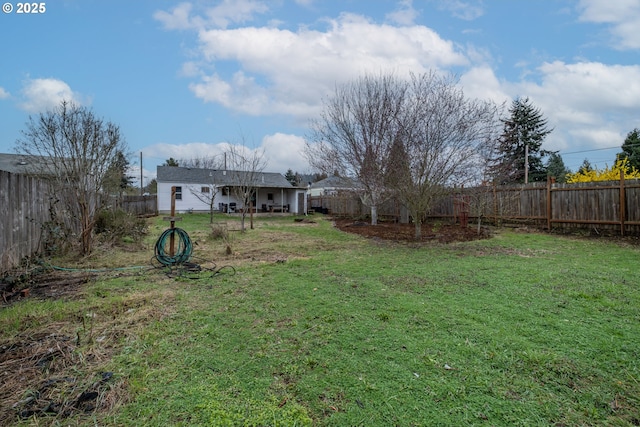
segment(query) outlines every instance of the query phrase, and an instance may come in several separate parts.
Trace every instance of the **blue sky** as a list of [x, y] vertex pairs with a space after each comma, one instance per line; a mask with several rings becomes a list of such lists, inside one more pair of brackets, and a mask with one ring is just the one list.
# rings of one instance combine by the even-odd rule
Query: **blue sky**
[[189, 2], [161, 0], [54, 0], [45, 2], [44, 14], [18, 14], [16, 1], [11, 13], [0, 13], [0, 152], [12, 152], [29, 115], [36, 115], [66, 99], [91, 107], [96, 114], [119, 125], [132, 152], [133, 174], [138, 175], [139, 152], [143, 152], [143, 174], [147, 180], [155, 176], [155, 166], [170, 157], [187, 158], [218, 155], [228, 142], [265, 150], [268, 171], [284, 173], [289, 168], [303, 173], [311, 171], [301, 152], [310, 121], [320, 113], [323, 99], [332, 94], [334, 87], [368, 72], [420, 73], [431, 69], [457, 74], [467, 96], [509, 103], [515, 96], [527, 97], [540, 109], [554, 129], [542, 148], [559, 151], [569, 169], [576, 170], [585, 158], [598, 167], [612, 164], [628, 132], [640, 125], [640, 0], [339, 0], [196, 0]]

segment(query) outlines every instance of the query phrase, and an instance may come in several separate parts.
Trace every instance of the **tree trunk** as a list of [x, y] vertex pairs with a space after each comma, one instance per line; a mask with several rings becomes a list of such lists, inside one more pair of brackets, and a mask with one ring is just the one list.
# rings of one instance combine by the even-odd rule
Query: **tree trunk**
[[377, 205], [373, 204], [371, 206], [371, 225], [377, 225], [378, 216], [377, 211]]
[[417, 219], [414, 215], [415, 227], [414, 239], [418, 241], [421, 240], [421, 234], [422, 236], [421, 227], [422, 224], [420, 219]]
[[250, 213], [250, 229], [252, 230], [254, 229], [253, 212], [253, 202], [251, 201], [249, 205]]
[[83, 256], [87, 255], [91, 253], [91, 247], [92, 219], [89, 214], [89, 208], [85, 202], [80, 202], [80, 216], [81, 232], [80, 236], [81, 242], [81, 255]]

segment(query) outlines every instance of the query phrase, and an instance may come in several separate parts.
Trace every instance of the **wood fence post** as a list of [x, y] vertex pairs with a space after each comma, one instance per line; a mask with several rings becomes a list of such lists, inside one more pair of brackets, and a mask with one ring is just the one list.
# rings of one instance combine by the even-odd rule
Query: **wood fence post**
[[619, 214], [620, 218], [621, 236], [624, 236], [625, 230], [625, 192], [626, 194], [625, 187], [625, 181], [624, 170], [620, 170], [620, 179], [619, 183], [620, 187], [619, 194], [620, 192]]
[[[176, 194], [177, 190], [175, 186], [171, 186], [171, 196], [170, 217], [171, 215], [170, 227], [172, 230], [175, 229], [175, 214], [176, 198]], [[172, 258], [175, 254], [175, 233], [172, 232], [170, 236], [170, 255]]]

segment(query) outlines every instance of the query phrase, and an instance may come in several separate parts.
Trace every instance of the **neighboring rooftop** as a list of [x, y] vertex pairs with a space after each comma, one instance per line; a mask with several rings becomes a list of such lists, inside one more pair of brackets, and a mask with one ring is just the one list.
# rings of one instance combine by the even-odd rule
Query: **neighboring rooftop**
[[[226, 186], [230, 186], [237, 185], [235, 178], [242, 174], [249, 174], [247, 172], [224, 170], [193, 168], [166, 166], [157, 166], [157, 182], [164, 182], [192, 184], [212, 184]], [[291, 184], [282, 174], [269, 172], [261, 172], [256, 174], [257, 180], [252, 184], [256, 187], [265, 187], [294, 188]]]
[[20, 154], [0, 153], [0, 170], [18, 174], [25, 174], [34, 173], [43, 168], [40, 167], [43, 163], [38, 164], [38, 160], [43, 158]]
[[311, 184], [310, 187], [311, 189], [320, 188], [345, 189], [355, 189], [359, 187], [358, 183], [355, 179], [344, 177], [337, 176], [333, 175], [335, 176], [330, 176], [324, 179]]

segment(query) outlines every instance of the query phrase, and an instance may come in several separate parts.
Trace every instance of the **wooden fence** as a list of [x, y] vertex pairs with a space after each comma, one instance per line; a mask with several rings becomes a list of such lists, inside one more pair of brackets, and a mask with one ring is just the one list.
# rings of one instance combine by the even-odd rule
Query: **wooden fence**
[[[619, 181], [597, 182], [573, 184], [559, 184], [551, 182], [512, 186], [489, 186], [452, 189], [450, 193], [437, 202], [425, 216], [432, 218], [447, 218], [455, 222], [463, 218], [473, 221], [481, 217], [483, 222], [497, 225], [512, 224], [525, 224], [548, 230], [555, 229], [585, 229], [620, 234], [640, 234], [640, 180], [621, 180]], [[361, 217], [369, 214], [369, 208], [363, 205], [355, 194], [342, 194], [338, 196], [311, 197], [311, 207], [329, 214], [343, 216]], [[389, 217], [402, 222], [404, 207], [397, 201], [391, 199], [378, 208], [379, 218]]]
[[43, 180], [23, 175], [0, 171], [0, 271], [5, 271], [17, 265], [25, 257], [37, 252], [41, 246], [42, 224], [50, 220], [50, 207], [48, 201], [48, 194], [50, 194], [49, 183]]
[[157, 195], [140, 196], [126, 195], [120, 200], [114, 201], [113, 207], [118, 208], [137, 216], [154, 216], [158, 214], [157, 205]]
[[[0, 170], [0, 274], [16, 267], [24, 257], [39, 253], [42, 249], [45, 225], [52, 221], [52, 214], [56, 216], [56, 221], [63, 221], [68, 229], [73, 229], [78, 226], [77, 219], [64, 210], [64, 204], [50, 199], [51, 191], [50, 185], [47, 180], [19, 174], [15, 174]], [[123, 210], [140, 216], [157, 214], [157, 196], [124, 196], [121, 205]], [[57, 200], [66, 196], [60, 194], [56, 194]]]

